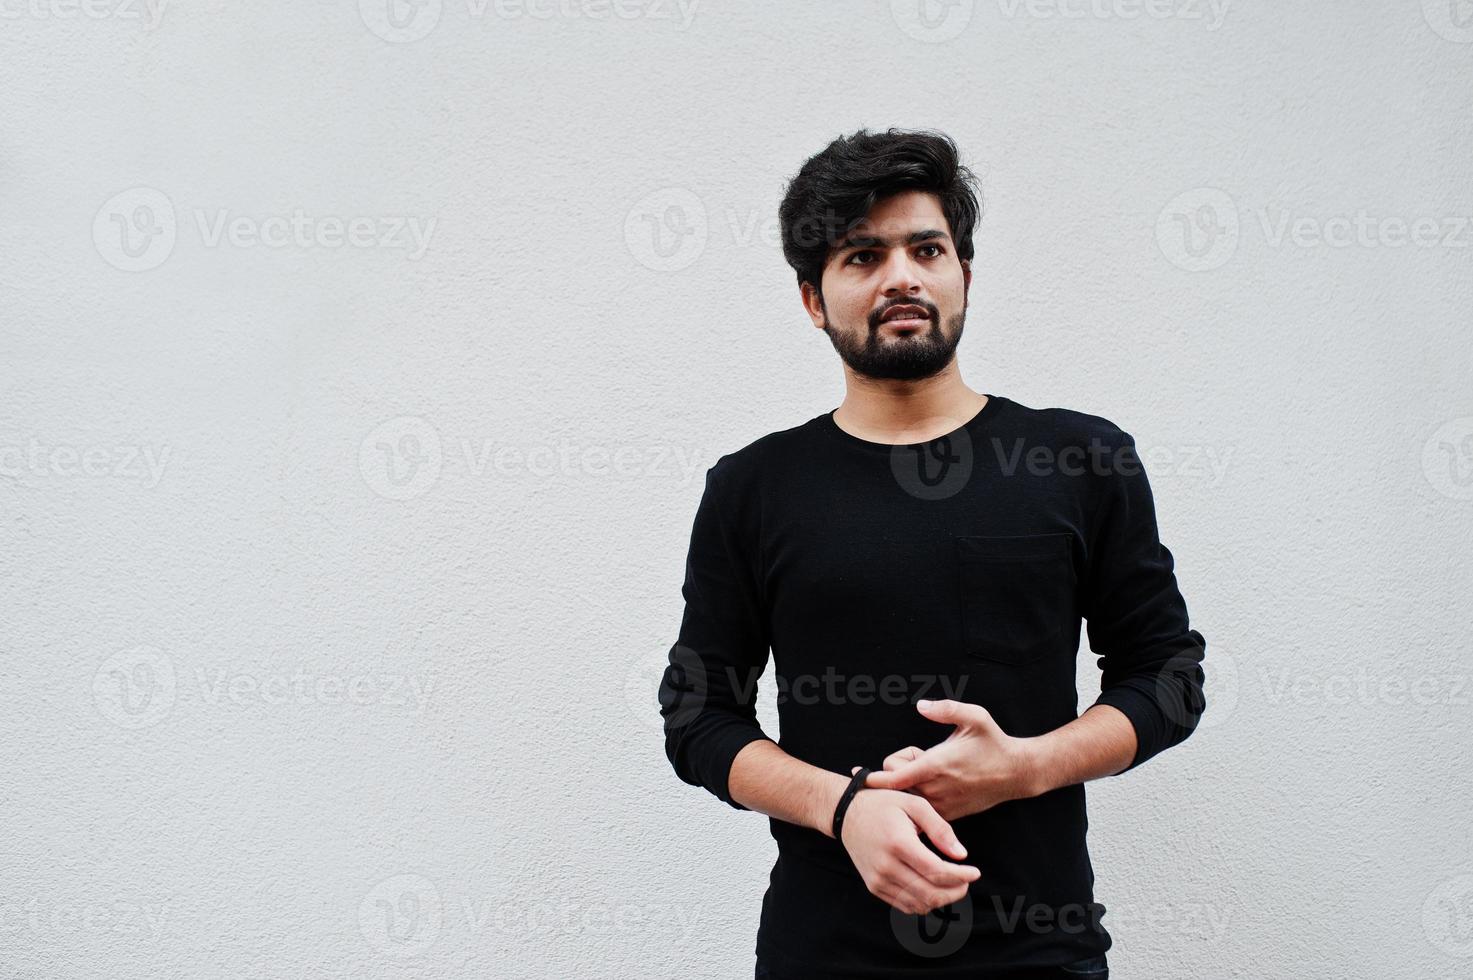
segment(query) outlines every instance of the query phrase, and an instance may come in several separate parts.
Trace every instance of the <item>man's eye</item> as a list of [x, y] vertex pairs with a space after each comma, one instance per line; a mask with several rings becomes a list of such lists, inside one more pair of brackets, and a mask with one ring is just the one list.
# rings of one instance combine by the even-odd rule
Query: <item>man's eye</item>
[[[872, 257], [875, 253], [871, 250], [862, 250], [852, 254], [848, 259], [846, 264], [868, 264], [864, 262], [855, 262], [863, 256], [868, 256]], [[941, 245], [930, 243], [920, 246], [921, 250], [930, 249], [935, 251], [930, 257], [937, 257], [945, 252]]]

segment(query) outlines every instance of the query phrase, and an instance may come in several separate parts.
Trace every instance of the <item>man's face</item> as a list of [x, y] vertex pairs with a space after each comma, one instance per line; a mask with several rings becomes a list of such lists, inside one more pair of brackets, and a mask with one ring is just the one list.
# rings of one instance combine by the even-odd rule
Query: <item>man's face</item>
[[959, 260], [937, 195], [910, 190], [881, 201], [830, 255], [822, 273], [822, 307], [816, 290], [806, 283], [803, 288], [805, 305], [815, 325], [825, 331], [844, 362], [856, 373], [878, 379], [917, 380], [935, 375], [950, 363], [963, 331], [971, 264]]

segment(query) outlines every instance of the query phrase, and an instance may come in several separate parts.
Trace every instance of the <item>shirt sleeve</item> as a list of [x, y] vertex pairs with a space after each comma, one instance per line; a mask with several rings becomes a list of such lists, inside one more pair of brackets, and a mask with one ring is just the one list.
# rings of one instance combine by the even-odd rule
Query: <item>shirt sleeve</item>
[[1092, 525], [1083, 608], [1090, 648], [1100, 656], [1101, 692], [1095, 703], [1111, 705], [1124, 713], [1134, 726], [1138, 745], [1127, 772], [1158, 753], [1185, 740], [1194, 731], [1205, 707], [1203, 663], [1206, 639], [1189, 625], [1187, 608], [1175, 579], [1173, 554], [1160, 542], [1151, 488], [1131, 435], [1117, 429], [1103, 458], [1102, 489]]
[[756, 720], [755, 699], [758, 679], [765, 669], [770, 645], [753, 567], [722, 513], [720, 487], [714, 466], [707, 471], [704, 491], [694, 519], [682, 592], [685, 604], [678, 640], [672, 648], [662, 677], [659, 696], [667, 757], [681, 780], [704, 788], [737, 810], [749, 809], [732, 798], [727, 784], [731, 765], [738, 752], [750, 742], [767, 737]]

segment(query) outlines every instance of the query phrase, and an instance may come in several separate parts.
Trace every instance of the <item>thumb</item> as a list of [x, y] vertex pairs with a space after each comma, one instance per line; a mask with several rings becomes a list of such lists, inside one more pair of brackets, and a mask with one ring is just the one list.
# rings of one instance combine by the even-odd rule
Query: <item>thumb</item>
[[961, 722], [962, 706], [959, 702], [950, 699], [938, 700], [929, 700], [923, 699], [916, 702], [916, 707], [919, 712], [929, 719], [937, 722], [949, 724], [957, 724]]
[[929, 719], [940, 723], [981, 730], [992, 730], [998, 727], [988, 711], [980, 705], [947, 699], [938, 701], [920, 700], [916, 705], [918, 710]]

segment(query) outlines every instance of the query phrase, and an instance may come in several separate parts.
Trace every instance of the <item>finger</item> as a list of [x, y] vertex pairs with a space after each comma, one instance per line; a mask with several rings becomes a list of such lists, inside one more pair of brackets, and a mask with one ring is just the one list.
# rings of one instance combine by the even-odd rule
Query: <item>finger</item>
[[969, 893], [967, 883], [951, 886], [937, 886], [918, 874], [907, 879], [896, 888], [898, 905], [910, 914], [923, 915], [960, 900]]
[[868, 776], [865, 783], [866, 787], [903, 790], [934, 777], [936, 765], [931, 758], [922, 753], [919, 757], [893, 770], [873, 772]]
[[943, 819], [930, 803], [917, 796], [916, 802], [907, 808], [907, 812], [920, 829], [935, 846], [950, 856], [959, 859], [965, 859], [967, 855], [965, 848], [957, 837], [950, 824]]
[[971, 865], [955, 864], [940, 859], [916, 839], [913, 848], [908, 846], [897, 852], [898, 858], [904, 865], [907, 872], [918, 876], [936, 888], [950, 888], [965, 887], [980, 878], [980, 870]]
[[908, 915], [918, 914], [918, 904], [915, 900], [913, 889], [897, 886], [890, 886], [877, 893], [878, 897], [903, 914]]
[[905, 763], [912, 761], [921, 754], [922, 750], [914, 746], [908, 746], [886, 757], [882, 765], [882, 769], [888, 771], [895, 770]]
[[982, 874], [976, 866], [948, 862], [940, 857], [924, 845], [918, 835], [902, 841], [893, 851], [898, 860], [911, 871], [920, 875], [939, 887], [954, 887], [976, 881]]
[[888, 895], [887, 902], [907, 915], [923, 915], [927, 909], [927, 897], [938, 889], [906, 867], [903, 871], [897, 871], [894, 878], [887, 886]]

